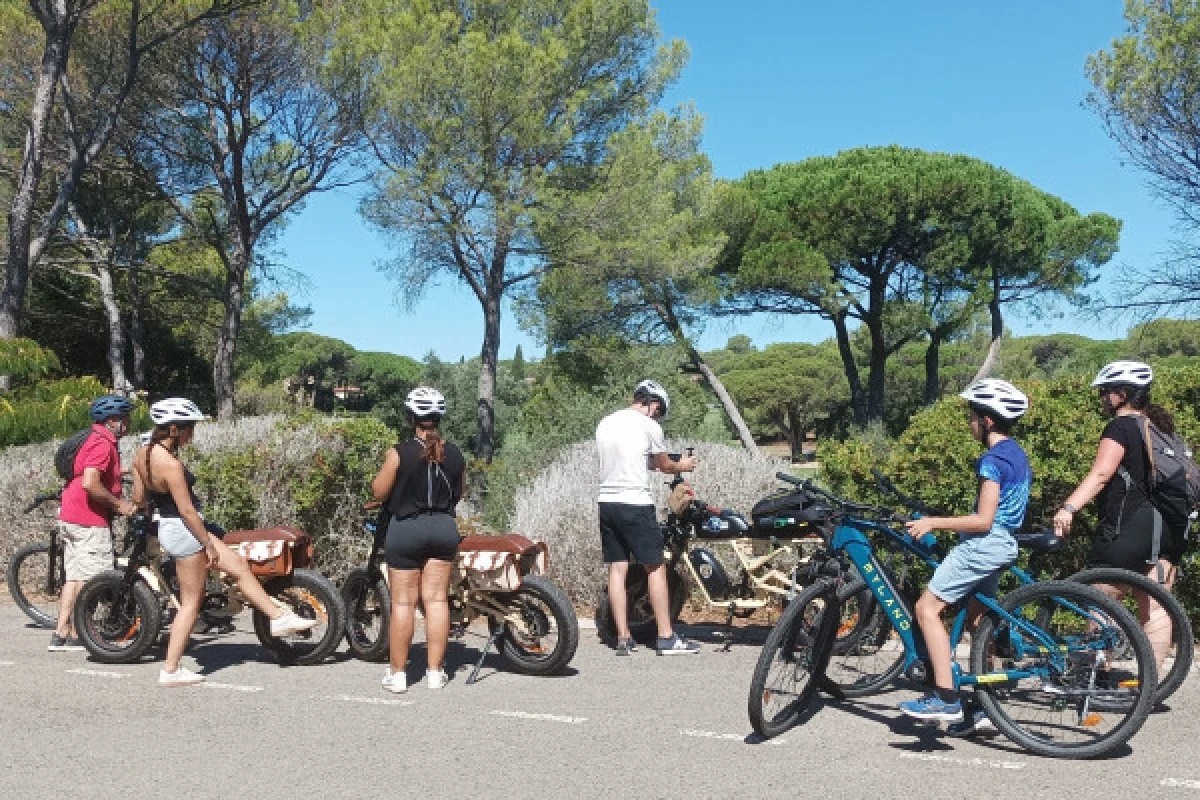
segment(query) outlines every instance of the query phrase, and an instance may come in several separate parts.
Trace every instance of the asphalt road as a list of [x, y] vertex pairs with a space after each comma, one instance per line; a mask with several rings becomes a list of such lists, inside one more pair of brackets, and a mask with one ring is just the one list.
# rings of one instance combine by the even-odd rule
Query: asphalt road
[[[1155, 713], [1125, 751], [1100, 762], [1057, 761], [1032, 756], [1001, 738], [969, 741], [940, 737], [936, 729], [910, 724], [894, 707], [913, 692], [896, 692], [861, 702], [825, 703], [806, 724], [769, 743], [754, 742], [746, 715], [747, 686], [759, 647], [751, 642], [721, 653], [711, 644], [698, 656], [659, 657], [644, 649], [631, 658], [617, 658], [586, 629], [569, 676], [534, 678], [508, 673], [498, 658], [489, 658], [476, 685], [464, 685], [482, 640], [471, 637], [449, 651], [454, 677], [445, 689], [433, 692], [420, 683], [401, 696], [381, 691], [382, 666], [347, 660], [343, 646], [337, 661], [317, 667], [279, 668], [257, 644], [244, 614], [237, 634], [195, 638], [184, 664], [200, 668], [210, 680], [205, 686], [165, 690], [155, 686], [159, 662], [112, 666], [89, 662], [86, 653], [48, 653], [48, 631], [27, 626], [18, 608], [0, 604], [0, 797], [327, 797], [583, 797], [610, 796], [683, 797], [1200, 797], [1200, 676], [1192, 675], [1165, 712]], [[424, 673], [424, 650], [416, 647], [410, 677]]]

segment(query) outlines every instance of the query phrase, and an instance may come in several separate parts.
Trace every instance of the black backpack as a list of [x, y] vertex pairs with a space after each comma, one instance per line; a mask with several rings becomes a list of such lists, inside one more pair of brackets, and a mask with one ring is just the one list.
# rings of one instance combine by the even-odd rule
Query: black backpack
[[55, 467], [59, 477], [67, 484], [76, 477], [74, 465], [79, 451], [93, 432], [90, 427], [72, 435], [62, 442], [56, 451], [54, 458]]
[[1162, 431], [1146, 417], [1142, 417], [1140, 427], [1145, 445], [1148, 463], [1146, 479], [1148, 493], [1147, 498], [1155, 510], [1151, 557], [1149, 563], [1158, 564], [1164, 527], [1172, 537], [1178, 537], [1186, 543], [1189, 537], [1193, 514], [1200, 506], [1200, 468], [1194, 460], [1192, 450], [1179, 436]]

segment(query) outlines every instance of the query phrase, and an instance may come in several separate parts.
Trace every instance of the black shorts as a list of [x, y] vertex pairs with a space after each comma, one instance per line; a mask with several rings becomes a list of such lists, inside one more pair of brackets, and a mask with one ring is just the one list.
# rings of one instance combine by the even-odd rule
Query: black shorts
[[433, 514], [421, 514], [401, 520], [392, 519], [388, 528], [385, 541], [385, 556], [388, 566], [393, 569], [404, 570], [421, 569], [429, 559], [453, 562], [457, 554], [459, 539], [455, 517], [448, 514], [437, 513]]
[[599, 518], [603, 559], [607, 563], [635, 561], [646, 566], [655, 566], [663, 563], [663, 537], [653, 506], [599, 502]]

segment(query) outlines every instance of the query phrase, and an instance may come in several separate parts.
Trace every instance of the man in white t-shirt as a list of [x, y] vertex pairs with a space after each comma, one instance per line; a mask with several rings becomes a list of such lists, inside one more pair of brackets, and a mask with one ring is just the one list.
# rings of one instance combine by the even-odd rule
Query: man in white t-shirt
[[637, 384], [631, 406], [606, 416], [597, 426], [596, 435], [600, 472], [598, 495], [600, 528], [603, 557], [608, 567], [608, 596], [616, 626], [618, 655], [629, 655], [637, 650], [628, 625], [626, 582], [631, 556], [646, 569], [649, 595], [658, 630], [657, 651], [660, 655], [697, 653], [700, 647], [675, 633], [670, 619], [668, 586], [663, 561], [663, 540], [653, 504], [648, 469], [675, 475], [694, 470], [697, 461], [691, 456], [674, 461], [666, 452], [663, 433], [658, 420], [666, 417], [669, 410], [669, 396], [662, 386], [649, 379]]

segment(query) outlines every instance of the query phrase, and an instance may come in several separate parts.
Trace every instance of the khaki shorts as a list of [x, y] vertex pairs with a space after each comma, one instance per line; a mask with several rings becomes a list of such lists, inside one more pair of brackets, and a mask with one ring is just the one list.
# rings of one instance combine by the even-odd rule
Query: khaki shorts
[[103, 572], [114, 568], [114, 554], [110, 530], [107, 526], [99, 527], [79, 525], [59, 520], [58, 525], [63, 542], [65, 577], [66, 581], [85, 581]]

